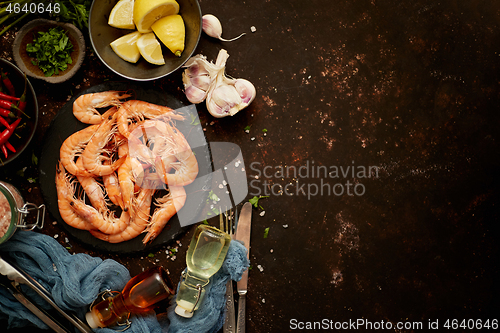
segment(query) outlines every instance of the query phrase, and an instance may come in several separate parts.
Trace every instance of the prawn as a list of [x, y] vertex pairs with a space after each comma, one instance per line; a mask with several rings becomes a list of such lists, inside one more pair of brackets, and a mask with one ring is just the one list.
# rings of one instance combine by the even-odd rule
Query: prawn
[[186, 193], [183, 186], [170, 186], [169, 188], [170, 192], [166, 195], [156, 200], [158, 207], [152, 215], [151, 220], [146, 229], [147, 234], [143, 239], [143, 245], [153, 241], [161, 232], [170, 219], [184, 206], [186, 199]]
[[125, 143], [118, 148], [118, 154], [120, 158], [125, 158], [124, 163], [118, 168], [117, 173], [119, 184], [121, 190], [122, 200], [124, 205], [123, 209], [133, 214], [134, 210], [134, 207], [132, 203], [132, 200], [134, 196], [134, 179], [132, 171], [132, 162], [129, 156], [128, 151], [128, 145], [129, 144]]
[[[124, 204], [118, 177], [116, 171], [108, 175], [105, 175], [102, 177], [104, 186], [108, 197], [112, 203], [124, 209]], [[110, 161], [105, 161], [104, 164], [110, 164]]]
[[85, 94], [78, 97], [73, 104], [73, 114], [81, 122], [89, 124], [98, 124], [105, 120], [105, 116], [101, 114], [95, 109], [110, 106], [118, 106], [121, 104], [120, 100], [130, 97], [132, 95], [117, 91], [106, 91], [104, 92]]
[[178, 120], [184, 120], [183, 116], [173, 112], [174, 110], [168, 107], [154, 104], [138, 100], [129, 100], [120, 105], [118, 112], [117, 123], [118, 121], [118, 129], [121, 134], [127, 138], [129, 137], [130, 133], [129, 125], [134, 122], [137, 122], [158, 117], [163, 116]]
[[[80, 176], [76, 175], [77, 179], [88, 197], [90, 202], [98, 211], [103, 212], [107, 210], [107, 207], [105, 199], [105, 195], [102, 187], [100, 183], [92, 176]], [[81, 157], [77, 160], [76, 164], [79, 168], [83, 168], [82, 158]]]
[[[119, 233], [109, 235], [99, 231], [94, 230], [90, 230], [90, 233], [97, 238], [110, 243], [118, 243], [132, 239], [141, 234], [148, 225], [150, 208], [153, 194], [154, 194], [155, 190], [151, 188], [142, 188], [137, 197], [134, 201], [137, 208], [137, 214], [132, 217], [129, 226]], [[124, 211], [122, 214], [130, 214]]]
[[[83, 168], [77, 166], [75, 162], [76, 157], [80, 155], [84, 150], [87, 144], [99, 127], [99, 125], [91, 125], [70, 135], [63, 143], [60, 148], [60, 159], [67, 172], [68, 172], [74, 175], [89, 176], [93, 176], [93, 174]], [[102, 115], [107, 118], [113, 115], [117, 110], [117, 108], [111, 108]]]
[[69, 136], [63, 143], [60, 148], [60, 160], [66, 170], [73, 175], [92, 176], [90, 172], [86, 171], [84, 167], [80, 168], [76, 165], [75, 160], [76, 156], [80, 155], [91, 138], [97, 129], [99, 125], [92, 125]]
[[121, 157], [116, 161], [109, 165], [103, 164], [105, 149], [106, 144], [111, 140], [116, 132], [116, 113], [101, 123], [90, 140], [87, 144], [81, 156], [82, 158], [84, 167], [93, 174], [99, 176], [110, 174], [116, 170], [125, 161], [125, 157]]
[[130, 215], [126, 212], [122, 212], [120, 218], [116, 218], [113, 214], [108, 211], [102, 213], [93, 207], [86, 204], [82, 201], [75, 201], [73, 205], [75, 212], [79, 214], [82, 219], [92, 224], [95, 227], [92, 229], [97, 229], [102, 232], [108, 234], [113, 234], [118, 233], [126, 229], [130, 222]]
[[[170, 165], [176, 171], [172, 174], [169, 173], [169, 165], [165, 163], [165, 159], [157, 157], [155, 165], [160, 172], [160, 177], [164, 183], [170, 186], [184, 186], [193, 182], [198, 174], [199, 169], [197, 160], [191, 149], [189, 144], [182, 133], [170, 125], [167, 126], [168, 134], [170, 137], [170, 153], [178, 160], [175, 162], [171, 162]], [[164, 156], [168, 159], [168, 152]]]
[[74, 201], [79, 200], [74, 197], [75, 191], [75, 186], [73, 182], [71, 182], [64, 168], [64, 167], [60, 160], [56, 168], [56, 176], [55, 180], [58, 200], [58, 206], [61, 217], [65, 222], [72, 227], [83, 230], [90, 230], [94, 228], [92, 224], [84, 220], [73, 210]]

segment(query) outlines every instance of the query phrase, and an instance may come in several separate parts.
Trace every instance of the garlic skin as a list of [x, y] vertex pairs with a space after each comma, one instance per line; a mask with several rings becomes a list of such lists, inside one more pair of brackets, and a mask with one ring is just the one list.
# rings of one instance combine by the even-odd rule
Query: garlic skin
[[217, 38], [222, 41], [228, 42], [236, 40], [246, 34], [244, 33], [243, 33], [233, 39], [227, 40], [221, 37], [222, 33], [222, 26], [218, 18], [215, 16], [211, 14], [207, 14], [202, 16], [202, 27], [204, 32], [209, 36], [215, 38]]

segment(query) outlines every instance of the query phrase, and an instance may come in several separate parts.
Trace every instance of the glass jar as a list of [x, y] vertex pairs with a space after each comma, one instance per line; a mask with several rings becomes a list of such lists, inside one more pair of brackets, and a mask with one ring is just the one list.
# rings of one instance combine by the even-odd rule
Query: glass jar
[[[40, 229], [43, 227], [45, 214], [45, 205], [36, 206], [35, 204], [25, 202], [20, 192], [13, 185], [3, 181], [0, 181], [0, 244], [6, 242], [14, 233], [19, 228], [25, 230], [32, 230], [36, 227]], [[36, 211], [36, 219], [34, 223], [28, 223], [26, 216], [32, 211]]]

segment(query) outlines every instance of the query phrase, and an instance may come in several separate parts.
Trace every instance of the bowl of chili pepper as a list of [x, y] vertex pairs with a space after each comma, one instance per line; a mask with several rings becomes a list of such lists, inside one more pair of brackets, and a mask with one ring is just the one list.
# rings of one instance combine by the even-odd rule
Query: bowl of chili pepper
[[23, 152], [33, 138], [38, 121], [38, 105], [35, 92], [30, 82], [24, 72], [7, 60], [0, 58], [0, 162], [0, 166], [4, 165], [12, 161]]

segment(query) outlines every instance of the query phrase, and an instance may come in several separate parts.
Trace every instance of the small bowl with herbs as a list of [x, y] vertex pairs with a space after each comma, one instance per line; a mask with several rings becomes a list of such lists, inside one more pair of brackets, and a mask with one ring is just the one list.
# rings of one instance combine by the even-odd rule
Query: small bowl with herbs
[[43, 19], [36, 19], [23, 26], [16, 36], [13, 46], [14, 59], [20, 69], [24, 71], [28, 76], [46, 81], [50, 83], [60, 83], [65, 81], [72, 77], [79, 69], [83, 61], [85, 54], [85, 43], [84, 38], [80, 30], [71, 24]]

